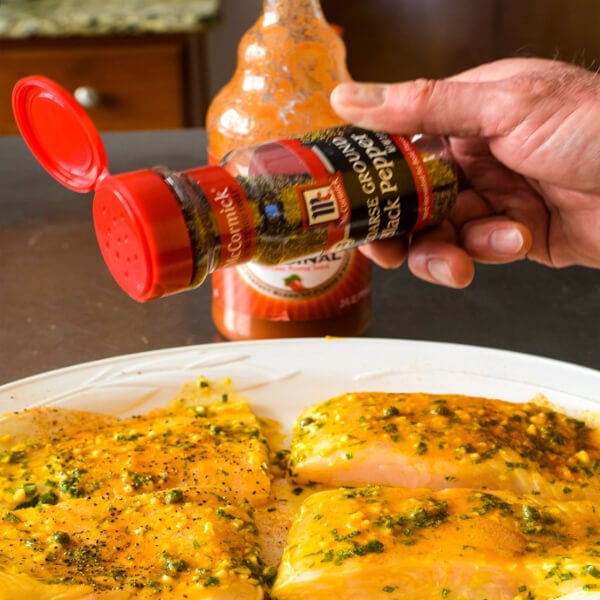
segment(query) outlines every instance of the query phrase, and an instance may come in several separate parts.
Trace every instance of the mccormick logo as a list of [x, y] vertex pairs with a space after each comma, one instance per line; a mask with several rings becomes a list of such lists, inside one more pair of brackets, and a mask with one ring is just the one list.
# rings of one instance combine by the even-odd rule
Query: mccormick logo
[[331, 185], [320, 185], [322, 186], [305, 188], [300, 191], [304, 202], [307, 221], [309, 227], [317, 226], [338, 221], [340, 217], [340, 211]]

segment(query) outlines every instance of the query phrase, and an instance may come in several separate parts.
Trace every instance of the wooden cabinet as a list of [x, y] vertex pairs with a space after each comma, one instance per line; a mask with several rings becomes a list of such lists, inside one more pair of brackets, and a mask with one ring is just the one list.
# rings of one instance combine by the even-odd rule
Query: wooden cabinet
[[14, 134], [18, 132], [12, 113], [10, 97], [13, 85], [21, 77], [32, 74], [41, 74], [55, 80], [78, 98], [100, 130], [126, 130], [176, 128], [202, 125], [206, 108], [206, 82], [204, 78], [204, 39], [201, 33], [192, 35], [148, 36], [12, 41], [0, 41], [0, 54], [2, 61], [0, 72], [0, 134]]

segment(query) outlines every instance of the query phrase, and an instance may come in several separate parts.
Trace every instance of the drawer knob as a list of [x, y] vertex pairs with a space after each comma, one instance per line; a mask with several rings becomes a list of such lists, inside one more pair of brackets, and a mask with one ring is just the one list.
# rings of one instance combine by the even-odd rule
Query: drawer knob
[[87, 109], [93, 108], [99, 105], [101, 101], [101, 97], [98, 91], [92, 87], [88, 86], [80, 86], [75, 89], [73, 94], [77, 102], [83, 107]]

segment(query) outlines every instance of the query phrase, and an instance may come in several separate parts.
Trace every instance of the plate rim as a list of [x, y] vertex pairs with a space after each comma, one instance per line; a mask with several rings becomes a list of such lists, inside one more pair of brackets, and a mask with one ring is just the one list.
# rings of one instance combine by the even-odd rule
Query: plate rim
[[306, 345], [328, 343], [341, 343], [361, 345], [396, 344], [400, 346], [418, 346], [422, 348], [434, 348], [442, 350], [465, 352], [470, 351], [480, 351], [490, 355], [520, 361], [533, 361], [542, 366], [573, 370], [587, 377], [597, 378], [600, 385], [600, 371], [583, 365], [540, 355], [500, 348], [462, 343], [404, 338], [362, 337], [305, 337], [301, 338], [283, 338], [255, 340], [212, 342], [168, 347], [110, 356], [77, 363], [40, 372], [0, 384], [0, 394], [4, 394], [12, 388], [36, 383], [44, 379], [65, 375], [81, 370], [140, 359], [209, 349], [244, 348], [271, 346]]

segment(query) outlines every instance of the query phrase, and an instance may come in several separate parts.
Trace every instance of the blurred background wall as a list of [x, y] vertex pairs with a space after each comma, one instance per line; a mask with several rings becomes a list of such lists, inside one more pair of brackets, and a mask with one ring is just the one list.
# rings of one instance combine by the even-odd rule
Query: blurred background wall
[[235, 68], [237, 55], [237, 45], [244, 32], [251, 27], [261, 13], [263, 0], [221, 0], [220, 17], [216, 23], [207, 32], [207, 51], [208, 59], [207, 64], [209, 72], [209, 95], [213, 96], [230, 78]]
[[[101, 130], [167, 129], [202, 126], [209, 101], [233, 74], [240, 37], [259, 17], [264, 0], [134, 0], [21, 0], [0, 0], [0, 135], [18, 133], [10, 105], [11, 89], [19, 77], [38, 72], [54, 79], [76, 95]], [[349, 72], [357, 80], [395, 81], [419, 77], [443, 77], [472, 66], [501, 57], [518, 56], [556, 57], [594, 69], [600, 68], [600, 0], [321, 0], [326, 18], [342, 27], [347, 48]]]
[[[420, 77], [442, 77], [486, 61], [509, 56], [539, 56], [560, 58], [594, 69], [600, 68], [600, 0], [320, 0], [327, 18], [343, 27], [350, 72], [355, 79], [389, 81]], [[211, 80], [211, 91], [220, 87], [230, 76], [235, 63], [234, 41], [254, 22], [262, 7], [262, 0], [223, 0], [221, 21], [209, 35]]]
[[509, 56], [539, 56], [559, 58], [596, 69], [600, 66], [600, 0], [322, 0], [323, 7], [329, 19], [343, 25], [348, 52], [348, 64], [355, 79], [375, 79], [389, 81], [420, 77], [442, 77], [486, 61]]

